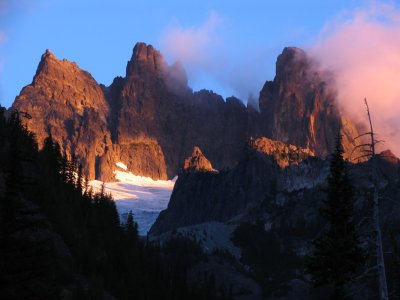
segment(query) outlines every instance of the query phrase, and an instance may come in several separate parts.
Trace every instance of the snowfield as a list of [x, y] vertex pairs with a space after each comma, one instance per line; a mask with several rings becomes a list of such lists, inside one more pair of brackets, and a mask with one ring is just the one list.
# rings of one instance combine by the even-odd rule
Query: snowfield
[[[112, 194], [114, 200], [122, 222], [125, 222], [128, 212], [132, 210], [135, 220], [138, 224], [139, 234], [145, 236], [155, 221], [161, 211], [167, 207], [177, 176], [172, 180], [162, 181], [164, 180], [153, 180], [153, 178], [137, 176], [129, 172], [119, 171], [115, 171], [115, 178], [119, 181], [105, 183], [105, 191]], [[94, 180], [89, 182], [95, 191], [100, 190], [103, 181]], [[122, 169], [127, 170], [126, 166], [121, 162], [115, 164]]]

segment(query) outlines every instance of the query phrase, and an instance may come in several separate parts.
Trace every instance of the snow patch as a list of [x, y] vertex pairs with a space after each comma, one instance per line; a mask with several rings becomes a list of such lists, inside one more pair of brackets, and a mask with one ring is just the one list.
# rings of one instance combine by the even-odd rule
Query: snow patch
[[130, 172], [126, 172], [120, 171], [116, 170], [118, 171], [114, 171], [115, 177], [118, 181], [144, 187], [153, 187], [164, 188], [173, 189], [175, 183], [177, 179], [177, 175], [174, 179], [170, 180], [155, 180], [149, 177], [144, 177], [135, 175]]
[[[132, 210], [134, 215], [134, 219], [138, 224], [139, 234], [145, 236], [155, 221], [161, 211], [167, 208], [177, 177], [172, 180], [155, 180], [151, 178], [134, 175], [130, 172], [114, 171], [117, 182], [109, 182], [105, 183], [105, 191], [113, 196], [118, 211], [122, 222], [125, 222], [129, 211]], [[95, 191], [99, 191], [103, 182], [94, 180], [89, 182]]]
[[122, 169], [126, 171], [127, 171], [127, 167], [124, 163], [120, 162], [117, 162], [116, 165], [117, 166]]

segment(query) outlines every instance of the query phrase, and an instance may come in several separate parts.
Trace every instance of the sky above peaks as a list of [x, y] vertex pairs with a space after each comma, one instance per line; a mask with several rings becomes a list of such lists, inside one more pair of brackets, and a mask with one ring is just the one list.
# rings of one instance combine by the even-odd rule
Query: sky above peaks
[[[173, 1], [150, 0], [146, 1], [120, 0], [97, 1], [89, 0], [0, 0], [0, 104], [8, 107], [23, 87], [31, 82], [42, 54], [48, 48], [60, 59], [65, 58], [76, 63], [82, 68], [89, 71], [98, 82], [109, 86], [115, 76], [124, 76], [126, 66], [136, 42], [141, 41], [151, 44], [162, 52], [170, 64], [179, 59], [187, 70], [190, 86], [195, 90], [206, 88], [226, 96], [234, 95], [246, 102], [250, 94], [256, 97], [266, 80], [273, 80], [276, 58], [285, 46], [295, 46], [312, 50], [317, 48], [323, 52], [315, 55], [323, 60], [327, 51], [326, 46], [335, 40], [325, 40], [327, 36], [334, 38], [341, 28], [355, 22], [372, 22], [368, 18], [375, 18], [374, 22], [385, 27], [397, 17], [398, 4], [393, 2], [350, 0], [322, 1], [318, 0], [290, 1], [231, 0]], [[327, 63], [333, 65], [335, 53], [331, 53], [334, 57]]]

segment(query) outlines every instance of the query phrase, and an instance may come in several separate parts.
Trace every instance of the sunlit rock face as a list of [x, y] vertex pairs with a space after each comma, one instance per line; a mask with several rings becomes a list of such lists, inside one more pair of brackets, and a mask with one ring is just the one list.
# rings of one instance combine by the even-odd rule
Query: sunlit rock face
[[109, 87], [98, 84], [89, 73], [80, 69], [75, 63], [57, 59], [49, 50], [44, 53], [32, 83], [24, 88], [13, 104], [13, 108], [30, 113], [32, 119], [23, 121], [37, 135], [40, 146], [47, 135], [51, 134], [68, 156], [75, 155], [83, 165], [90, 179], [114, 180], [115, 162], [124, 161], [130, 171], [137, 175], [160, 179], [172, 178], [178, 173], [183, 161], [192, 153], [193, 147], [198, 146], [213, 163], [213, 167], [218, 170], [237, 166], [249, 138], [263, 136], [308, 149], [323, 158], [331, 152], [339, 128], [344, 134], [343, 143], [347, 153], [352, 149], [351, 138], [357, 135], [355, 127], [345, 119], [334, 104], [336, 94], [329, 87], [326, 78], [315, 71], [303, 50], [287, 47], [278, 58], [275, 81], [267, 81], [260, 94], [259, 104], [260, 112], [250, 106], [246, 107], [238, 98], [230, 97], [225, 100], [219, 95], [206, 89], [194, 93], [188, 86], [186, 73], [179, 63], [169, 66], [159, 51], [143, 43], [137, 43], [127, 64], [125, 77], [116, 77]]
[[89, 176], [94, 178], [96, 171], [96, 159], [104, 154], [107, 146], [111, 145], [111, 139], [107, 119], [109, 111], [109, 106], [102, 89], [89, 73], [79, 68], [75, 63], [64, 60], [59, 60], [47, 49], [42, 57], [33, 80], [31, 84], [23, 88], [20, 94], [15, 100], [13, 108], [31, 114], [32, 120], [24, 119], [30, 130], [34, 132], [40, 145], [42, 145], [45, 138], [50, 134], [53, 138], [70, 157], [72, 153], [83, 159], [82, 162]]
[[343, 135], [343, 144], [346, 154], [350, 153], [355, 146], [353, 139], [359, 134], [353, 123], [346, 119], [340, 111], [336, 101], [336, 92], [331, 85], [333, 78], [327, 73], [323, 74], [302, 49], [292, 48], [285, 48], [278, 58], [276, 64], [276, 75], [273, 81], [267, 81], [261, 91], [259, 101], [260, 109], [266, 123], [267, 136], [282, 142], [309, 148], [322, 158], [332, 153], [336, 135], [341, 131]]
[[283, 143], [279, 141], [275, 141], [264, 137], [256, 139], [251, 139], [249, 145], [250, 148], [256, 151], [263, 153], [268, 156], [272, 156], [281, 169], [283, 169], [291, 165], [298, 164], [309, 157], [316, 155], [309, 149]]
[[89, 73], [80, 69], [75, 63], [58, 59], [48, 51], [43, 55], [32, 83], [24, 88], [13, 104], [13, 109], [28, 112], [33, 118], [25, 121], [29, 129], [37, 135], [40, 146], [50, 133], [70, 158], [74, 154], [84, 166], [89, 178], [110, 181], [114, 179], [115, 162], [124, 161], [130, 171], [138, 175], [159, 179], [173, 178], [177, 173], [183, 160], [190, 154], [194, 146], [198, 145], [213, 159], [218, 168], [230, 167], [237, 164], [247, 137], [247, 109], [239, 99], [231, 98], [225, 102], [222, 97], [210, 91], [204, 90], [193, 93], [187, 85], [186, 73], [178, 62], [169, 67], [160, 53], [151, 46], [139, 42], [133, 49], [132, 57], [127, 65], [125, 77], [117, 77], [109, 87], [98, 84]]
[[183, 168], [184, 171], [193, 172], [216, 172], [216, 171], [212, 166], [211, 162], [204, 156], [199, 147], [194, 147], [192, 155], [186, 159], [185, 159], [184, 163]]

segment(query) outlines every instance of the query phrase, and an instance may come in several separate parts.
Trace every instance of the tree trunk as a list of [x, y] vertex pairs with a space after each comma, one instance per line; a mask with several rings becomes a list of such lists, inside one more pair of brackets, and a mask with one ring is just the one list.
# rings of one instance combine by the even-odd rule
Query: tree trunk
[[364, 99], [367, 110], [370, 127], [371, 147], [372, 173], [372, 177], [374, 189], [373, 194], [373, 223], [375, 234], [375, 241], [377, 260], [377, 265], [379, 281], [379, 300], [388, 300], [388, 293], [387, 286], [385, 265], [383, 253], [382, 239], [380, 226], [379, 213], [379, 198], [377, 174], [377, 165], [375, 149], [375, 144], [376, 144], [370, 113], [368, 104], [366, 99]]

